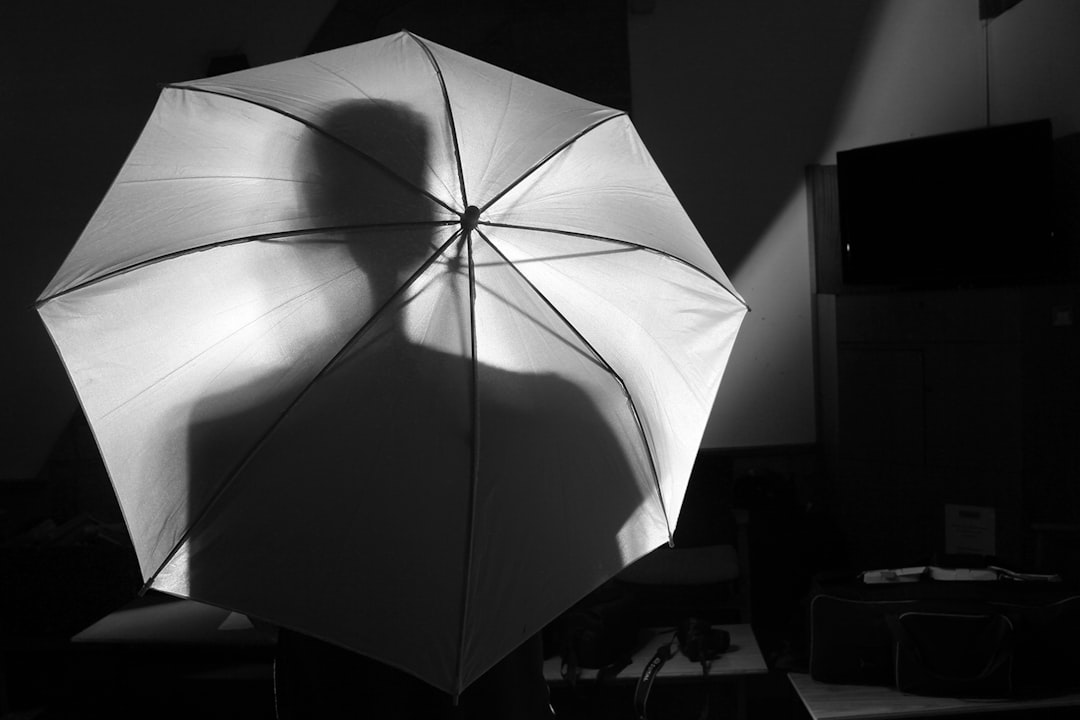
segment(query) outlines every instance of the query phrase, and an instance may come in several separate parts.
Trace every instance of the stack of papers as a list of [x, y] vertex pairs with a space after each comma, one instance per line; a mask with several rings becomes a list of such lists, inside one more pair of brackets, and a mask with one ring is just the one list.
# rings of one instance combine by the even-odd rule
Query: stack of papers
[[882, 583], [905, 582], [916, 582], [922, 579], [928, 573], [928, 566], [914, 566], [902, 568], [873, 570], [864, 572], [862, 576], [864, 583], [873, 584]]
[[991, 566], [980, 568], [949, 568], [934, 566], [912, 566], [901, 568], [872, 570], [862, 573], [863, 582], [869, 584], [883, 584], [901, 582], [915, 582], [926, 579], [941, 581], [994, 581], [1003, 580], [1049, 582], [1058, 582], [1062, 579], [1057, 574], [1041, 574], [1017, 572], [996, 566]]

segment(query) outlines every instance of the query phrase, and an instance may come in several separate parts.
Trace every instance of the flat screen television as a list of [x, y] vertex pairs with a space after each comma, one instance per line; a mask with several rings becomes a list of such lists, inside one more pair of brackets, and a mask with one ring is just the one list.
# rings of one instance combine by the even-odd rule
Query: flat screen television
[[1052, 281], [1064, 263], [1054, 237], [1053, 186], [1053, 136], [1049, 119], [911, 139], [840, 151], [837, 158], [842, 283], [847, 287], [952, 288], [1022, 285]]

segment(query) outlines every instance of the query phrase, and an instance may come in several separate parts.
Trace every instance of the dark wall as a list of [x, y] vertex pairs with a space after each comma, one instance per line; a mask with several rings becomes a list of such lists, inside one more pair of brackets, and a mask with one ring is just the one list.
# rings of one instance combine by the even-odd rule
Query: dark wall
[[404, 30], [530, 78], [610, 107], [631, 111], [629, 54], [626, 30], [626, 0], [591, 0], [587, 2], [519, 0], [475, 0], [471, 2], [441, 2], [437, 0], [384, 0], [375, 3], [362, 0], [339, 0], [314, 37], [307, 51], [318, 52], [372, 39]]

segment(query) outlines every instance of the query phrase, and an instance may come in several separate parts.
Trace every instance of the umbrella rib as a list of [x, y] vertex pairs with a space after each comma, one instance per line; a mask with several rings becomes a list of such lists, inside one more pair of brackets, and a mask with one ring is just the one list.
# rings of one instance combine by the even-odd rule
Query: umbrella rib
[[155, 570], [144, 582], [143, 591], [151, 587], [156, 578], [172, 559], [206, 517], [211, 508], [231, 485], [279, 426], [319, 380], [323, 378], [357, 340], [362, 337], [387, 308], [409, 288], [461, 235], [461, 230], [455, 232], [404, 282], [381, 305], [298, 392], [289, 403], [251, 446], [245, 455], [240, 458], [207, 500], [199, 512], [176, 541], [172, 549]]
[[326, 138], [378, 168], [397, 182], [426, 197], [440, 206], [452, 212], [458, 213], [451, 206], [424, 188], [418, 186], [398, 174], [384, 164], [358, 148], [348, 143], [313, 123], [299, 116], [272, 105], [249, 98], [239, 96], [220, 90], [181, 84], [166, 84], [163, 88], [204, 93], [232, 99], [262, 108], [292, 120]]
[[418, 37], [406, 31], [407, 35], [415, 41], [425, 53], [435, 72], [440, 86], [450, 129], [462, 198], [462, 206], [467, 208], [469, 204], [463, 171], [463, 166], [458, 135], [448, 91], [442, 69], [428, 45]]
[[38, 308], [55, 299], [124, 274], [191, 254], [244, 243], [266, 241], [299, 236], [304, 234], [372, 229], [388, 229], [397, 228], [442, 226], [458, 224], [456, 220], [441, 221], [382, 223], [318, 227], [259, 234], [223, 240], [181, 249], [115, 269], [77, 284], [38, 300], [34, 306]]
[[[468, 618], [471, 589], [471, 567], [474, 548], [476, 488], [479, 469], [478, 435], [479, 431], [478, 390], [478, 379], [479, 371], [477, 357], [475, 304], [476, 298], [475, 269], [472, 244], [472, 232], [466, 231], [465, 236], [469, 273], [472, 382], [471, 411], [472, 439], [471, 473], [469, 493], [469, 512], [465, 552], [465, 579], [463, 592], [458, 661], [456, 672], [455, 702], [462, 689], [462, 669], [464, 665], [465, 635]], [[411, 33], [406, 33], [416, 42], [426, 55], [439, 82], [451, 135], [463, 207], [470, 207], [465, 181], [459, 139], [446, 81], [441, 68], [432, 51], [425, 42]]]
[[475, 527], [477, 488], [479, 473], [479, 436], [480, 428], [479, 405], [479, 368], [477, 348], [476, 315], [476, 283], [472, 232], [466, 232], [465, 236], [468, 261], [470, 303], [470, 328], [472, 391], [470, 399], [470, 417], [472, 429], [471, 456], [470, 461], [471, 465], [464, 564], [465, 568], [462, 603], [462, 611], [459, 629], [458, 662], [456, 674], [455, 700], [462, 690], [462, 669], [464, 665], [465, 640], [470, 608], [470, 599], [472, 588], [472, 562], [475, 550]]
[[480, 221], [480, 225], [553, 234], [611, 243], [630, 249], [641, 250], [658, 254], [679, 263], [704, 276], [724, 289], [735, 300], [749, 310], [749, 305], [734, 290], [705, 270], [686, 260], [670, 253], [645, 245], [612, 237], [566, 230], [536, 226], [530, 226], [506, 223]]
[[522, 173], [519, 177], [512, 181], [502, 190], [496, 194], [480, 208], [481, 212], [489, 208], [511, 190], [522, 182], [528, 177], [582, 137], [602, 125], [617, 118], [625, 116], [625, 113], [619, 112], [601, 119], [583, 129], [553, 149], [543, 158]]
[[673, 531], [670, 524], [654, 455], [635, 402], [624, 380], [599, 351], [542, 291], [478, 228], [477, 231], [488, 244], [549, 308], [560, 320], [588, 349], [602, 366], [621, 387], [628, 403], [648, 458], [658, 499], [664, 515], [669, 541], [673, 539]]

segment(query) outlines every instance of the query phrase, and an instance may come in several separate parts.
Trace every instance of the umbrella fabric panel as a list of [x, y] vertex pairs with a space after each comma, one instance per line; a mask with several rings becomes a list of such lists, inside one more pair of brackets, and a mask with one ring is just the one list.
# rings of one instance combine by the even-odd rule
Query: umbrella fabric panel
[[437, 220], [455, 217], [358, 153], [343, 153], [339, 144], [287, 117], [238, 100], [174, 89], [164, 90], [153, 115], [109, 192], [42, 297], [46, 297], [123, 268], [203, 246], [255, 237], [334, 227]]
[[499, 227], [481, 229], [535, 287], [591, 345], [625, 383], [657, 467], [658, 480], [671, 527], [675, 527], [692, 466], [729, 355], [746, 308], [735, 296], [708, 276], [682, 262], [654, 252], [605, 241], [546, 232]]
[[405, 32], [377, 40], [239, 72], [178, 84], [182, 87], [240, 98], [271, 109], [325, 132], [436, 197], [444, 205], [463, 209], [454, 142], [438, 75], [418, 40]]
[[455, 688], [464, 595], [467, 511], [472, 490], [472, 364], [467, 352], [468, 277], [433, 264], [405, 293], [396, 298], [282, 418], [194, 528], [180, 550], [154, 580], [154, 588], [228, 607], [238, 607], [250, 614], [350, 648], [406, 670], [447, 691]]
[[[61, 354], [102, 451], [146, 578], [154, 572], [185, 531], [188, 523], [285, 405], [300, 392], [389, 297], [393, 289], [374, 285], [359, 265], [348, 233], [224, 246], [150, 265], [130, 274], [113, 277], [48, 302], [39, 309]], [[365, 233], [366, 262], [380, 261], [409, 273], [432, 251], [430, 233], [388, 228], [380, 234]], [[199, 430], [228, 416], [227, 432], [206, 433]], [[254, 410], [250, 398], [266, 397]]]
[[477, 477], [463, 672], [465, 682], [479, 676], [492, 662], [541, 629], [561, 611], [634, 560], [669, 538], [650, 456], [626, 392], [606, 364], [520, 274], [483, 241], [473, 242], [476, 267], [476, 337], [478, 365]]
[[482, 208], [545, 159], [548, 155], [596, 124], [622, 113], [500, 69], [424, 39], [445, 83], [447, 98], [459, 141], [462, 171], [469, 203]]
[[622, 115], [593, 128], [513, 187], [482, 214], [482, 220], [491, 223], [538, 228], [614, 239], [667, 253], [701, 269], [735, 294], [730, 282], [702, 239], [645, 148], [628, 118]]
[[745, 309], [623, 113], [576, 98], [404, 33], [271, 66], [167, 87], [113, 187], [38, 304], [71, 376], [114, 482], [144, 573], [153, 587], [247, 613], [374, 657], [456, 693], [572, 602], [671, 535], [704, 424]]

